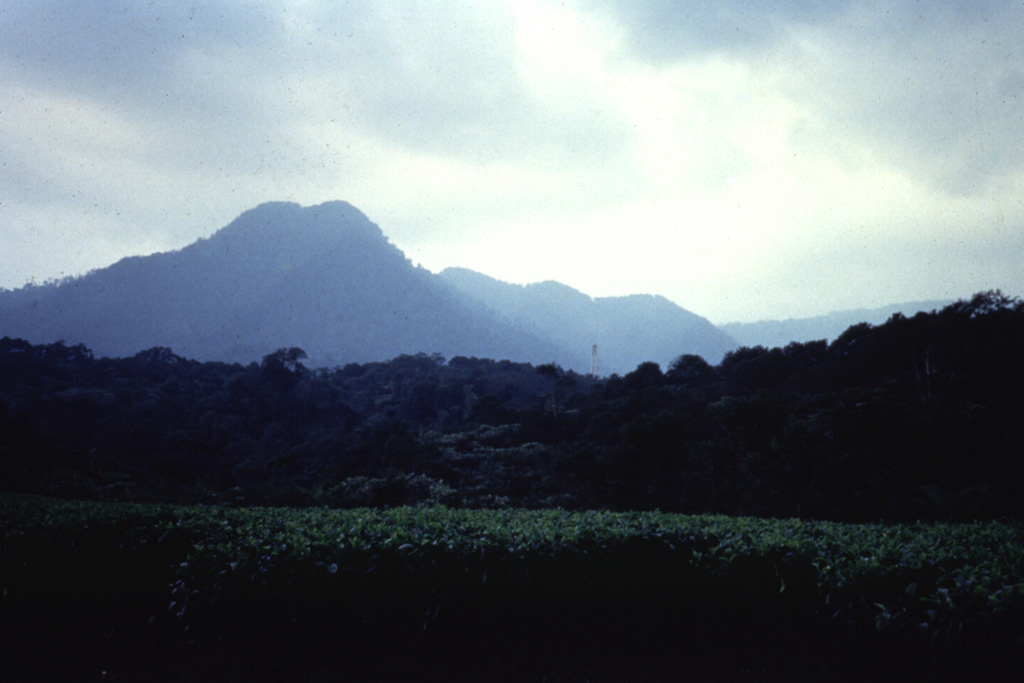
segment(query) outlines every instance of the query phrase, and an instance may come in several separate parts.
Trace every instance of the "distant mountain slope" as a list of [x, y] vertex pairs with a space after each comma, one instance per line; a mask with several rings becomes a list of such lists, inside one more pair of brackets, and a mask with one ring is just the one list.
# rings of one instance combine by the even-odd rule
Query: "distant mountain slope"
[[791, 342], [803, 342], [824, 339], [832, 341], [851, 326], [864, 322], [874, 325], [882, 324], [894, 314], [899, 313], [910, 316], [922, 311], [929, 312], [945, 307], [953, 301], [919, 301], [891, 305], [879, 308], [846, 310], [808, 318], [780, 320], [767, 320], [748, 323], [735, 322], [719, 325], [719, 328], [731, 336], [741, 345], [751, 347], [760, 345], [767, 348], [784, 347]]
[[68, 344], [84, 343], [98, 355], [127, 356], [155, 346], [171, 347], [179, 355], [205, 360], [251, 362], [281, 347], [299, 346], [308, 352], [310, 365], [328, 365], [389, 359], [401, 354], [423, 352], [544, 362], [569, 356], [559, 346], [501, 320], [478, 303], [450, 289], [430, 272], [413, 266], [358, 209], [343, 201], [304, 208], [292, 203], [268, 203], [246, 212], [209, 238], [178, 251], [130, 258], [65, 283], [0, 292], [0, 336], [22, 337], [39, 344], [64, 339]]
[[525, 285], [508, 284], [465, 268], [450, 268], [440, 272], [440, 277], [453, 287], [481, 301], [509, 321], [571, 350], [580, 360], [589, 362], [592, 345], [598, 344], [600, 374], [627, 373], [644, 361], [655, 361], [665, 368], [682, 353], [700, 355], [712, 363], [717, 363], [725, 353], [738, 345], [733, 340], [705, 319], [678, 306], [662, 296], [638, 295], [621, 297], [593, 298], [566, 285], [551, 281]]

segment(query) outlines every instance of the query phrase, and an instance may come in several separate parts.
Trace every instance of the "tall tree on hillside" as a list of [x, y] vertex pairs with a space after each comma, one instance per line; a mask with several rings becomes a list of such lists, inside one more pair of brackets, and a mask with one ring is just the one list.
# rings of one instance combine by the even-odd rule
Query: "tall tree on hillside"
[[300, 361], [308, 357], [306, 352], [297, 346], [288, 348], [283, 348], [265, 356], [262, 360], [260, 368], [262, 373], [275, 388], [282, 391], [287, 391], [294, 387], [300, 377], [307, 369]]

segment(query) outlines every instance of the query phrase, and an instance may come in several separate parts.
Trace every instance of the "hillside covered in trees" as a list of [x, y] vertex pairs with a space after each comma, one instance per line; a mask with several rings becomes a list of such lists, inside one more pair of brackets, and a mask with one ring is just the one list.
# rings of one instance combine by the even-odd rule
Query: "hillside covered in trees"
[[651, 509], [850, 521], [961, 520], [979, 518], [1024, 518], [1022, 450], [1024, 439], [1024, 302], [989, 291], [933, 312], [851, 327], [832, 342], [793, 343], [783, 348], [740, 347], [714, 366], [695, 355], [680, 355], [667, 369], [648, 361], [623, 376], [597, 379], [558, 367], [459, 356], [403, 355], [388, 361], [314, 369], [305, 367], [303, 350], [287, 346], [250, 365], [192, 361], [160, 346], [126, 358], [96, 358], [87, 347], [0, 340], [0, 475], [4, 488], [70, 497], [245, 504], [279, 504], [345, 507], [440, 503], [467, 507]]
[[954, 302], [950, 300], [929, 300], [899, 303], [876, 308], [862, 308], [837, 311], [810, 317], [779, 320], [763, 320], [752, 322], [734, 322], [719, 324], [718, 328], [727, 334], [742, 346], [783, 347], [794, 341], [803, 342], [824, 339], [832, 341], [850, 327], [865, 322], [878, 326], [896, 314], [911, 317], [919, 312], [928, 312], [946, 307]]
[[[662, 296], [640, 295], [593, 298], [564, 284], [552, 281], [521, 285], [506, 283], [464, 268], [448, 268], [439, 273], [440, 280], [472, 300], [483, 304], [503, 321], [517, 329], [527, 330], [539, 338], [551, 340], [566, 349], [580, 348], [580, 343], [589, 340], [600, 347], [599, 374], [625, 374], [644, 362], [656, 362], [666, 367], [683, 352], [702, 357], [710, 362], [717, 362], [739, 346], [731, 336], [704, 318], [680, 307]], [[578, 371], [589, 370], [576, 365]]]
[[[269, 202], [249, 210], [218, 231], [179, 250], [129, 258], [85, 275], [10, 291], [0, 289], [0, 335], [46, 345], [61, 339], [70, 345], [84, 344], [98, 356], [126, 357], [154, 347], [167, 347], [190, 359], [248, 364], [281, 348], [302, 347], [314, 367], [376, 362], [416, 353], [507, 359], [535, 364], [553, 362], [582, 373], [590, 369], [592, 345], [600, 345], [606, 373], [625, 372], [647, 359], [667, 365], [678, 353], [693, 353], [715, 363], [738, 344], [708, 321], [663, 298], [638, 296], [597, 299], [553, 282], [527, 288], [498, 282], [476, 273], [474, 279], [443, 277], [413, 264], [364, 213], [347, 202], [336, 201], [305, 207], [289, 202]], [[488, 293], [496, 288], [525, 295], [497, 300]]]

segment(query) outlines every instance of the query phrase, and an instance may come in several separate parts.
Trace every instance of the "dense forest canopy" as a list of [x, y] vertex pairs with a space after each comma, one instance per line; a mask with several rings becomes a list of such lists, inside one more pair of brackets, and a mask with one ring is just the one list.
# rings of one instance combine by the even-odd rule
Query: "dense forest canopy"
[[597, 378], [558, 367], [459, 356], [403, 355], [390, 361], [311, 369], [299, 347], [283, 348], [250, 365], [191, 361], [166, 348], [153, 348], [128, 358], [95, 358], [88, 348], [60, 343], [35, 345], [19, 339], [0, 339], [0, 461], [4, 488], [72, 497], [222, 503], [352, 506], [440, 503], [472, 507], [652, 509], [855, 521], [1024, 517], [1022, 451], [1024, 440], [1024, 302], [993, 290], [913, 318], [895, 315], [882, 325], [856, 324], [834, 340], [735, 349], [714, 367], [697, 355], [681, 355], [666, 368], [647, 361], [625, 375]]

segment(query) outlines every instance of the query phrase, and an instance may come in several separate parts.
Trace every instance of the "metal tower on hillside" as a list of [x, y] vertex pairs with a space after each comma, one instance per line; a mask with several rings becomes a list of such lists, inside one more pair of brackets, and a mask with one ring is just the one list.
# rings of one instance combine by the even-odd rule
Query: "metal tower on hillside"
[[597, 344], [592, 344], [592, 355], [591, 362], [590, 375], [596, 378], [598, 375], [599, 366], [598, 365], [598, 349]]

